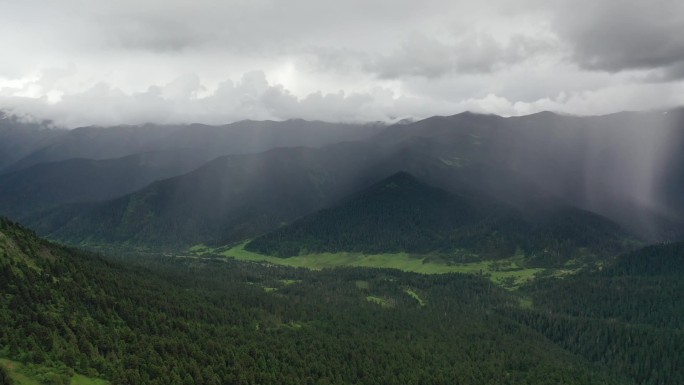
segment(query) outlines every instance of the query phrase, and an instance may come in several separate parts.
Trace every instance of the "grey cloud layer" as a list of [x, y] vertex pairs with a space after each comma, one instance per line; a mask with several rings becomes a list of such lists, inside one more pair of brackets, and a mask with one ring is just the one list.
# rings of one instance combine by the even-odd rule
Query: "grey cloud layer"
[[679, 95], [684, 75], [684, 3], [680, 0], [488, 0], [437, 0], [421, 2], [410, 0], [228, 0], [120, 0], [113, 2], [69, 0], [0, 1], [0, 43], [4, 54], [0, 64], [0, 107], [53, 119], [66, 125], [168, 121], [193, 121], [219, 123], [242, 118], [284, 118], [297, 117], [331, 120], [385, 120], [408, 115], [424, 116], [433, 113], [454, 113], [463, 108], [510, 115], [547, 109], [583, 114], [627, 109], [658, 108], [684, 102]]
[[489, 73], [499, 68], [503, 68], [520, 63], [541, 53], [552, 49], [552, 42], [543, 39], [520, 35], [514, 35], [505, 43], [498, 42], [490, 34], [477, 34], [464, 37], [454, 44], [445, 44], [435, 39], [426, 37], [422, 35], [414, 35], [405, 41], [399, 49], [386, 56], [382, 56], [366, 64], [365, 68], [375, 73], [382, 78], [395, 78], [405, 76], [422, 76], [430, 78], [437, 78], [450, 73]]
[[281, 85], [269, 83], [262, 71], [246, 73], [239, 81], [226, 80], [209, 94], [196, 75], [183, 76], [163, 86], [153, 86], [142, 92], [126, 93], [106, 83], [99, 83], [83, 92], [64, 96], [59, 102], [50, 103], [44, 98], [0, 96], [0, 104], [16, 115], [28, 119], [49, 119], [57, 126], [72, 127], [96, 124], [103, 125], [157, 123], [198, 123], [219, 124], [246, 119], [265, 120], [269, 119], [280, 120], [296, 118], [315, 120], [356, 122], [361, 121], [392, 121], [407, 117], [423, 118], [435, 115], [446, 115], [466, 110], [507, 115], [520, 115], [546, 110], [570, 113], [602, 114], [621, 109], [650, 109], [684, 104], [684, 85], [659, 83], [646, 87], [642, 85], [618, 86], [591, 92], [577, 92], [552, 98], [543, 98], [530, 102], [521, 102], [490, 94], [475, 98], [463, 98], [456, 101], [447, 101], [427, 96], [401, 96], [388, 89], [378, 88], [366, 93], [327, 93], [317, 92], [298, 98]]
[[613, 72], [631, 69], [660, 69], [681, 76], [677, 71], [684, 62], [684, 40], [681, 36], [684, 32], [684, 3], [680, 0], [662, 0], [654, 1], [632, 0], [606, 0], [600, 1], [579, 0], [571, 2], [563, 3], [555, 17], [555, 27], [560, 35], [573, 47], [573, 59], [585, 68], [604, 70]]

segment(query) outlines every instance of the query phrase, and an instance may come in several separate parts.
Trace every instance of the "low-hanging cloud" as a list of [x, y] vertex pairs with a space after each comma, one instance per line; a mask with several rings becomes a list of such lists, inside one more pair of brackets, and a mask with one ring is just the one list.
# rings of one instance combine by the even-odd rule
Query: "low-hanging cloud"
[[127, 93], [106, 83], [98, 83], [82, 92], [62, 96], [58, 101], [50, 101], [45, 97], [0, 96], [0, 102], [10, 114], [32, 120], [50, 120], [54, 125], [69, 128], [88, 125], [110, 125], [156, 123], [160, 124], [187, 123], [222, 124], [246, 119], [259, 120], [283, 120], [297, 118], [313, 120], [355, 122], [378, 121], [390, 122], [407, 117], [423, 118], [435, 115], [449, 115], [468, 110], [481, 113], [492, 113], [507, 116], [522, 115], [547, 110], [573, 114], [603, 114], [622, 109], [647, 109], [684, 104], [684, 84], [657, 83], [646, 87], [642, 85], [618, 86], [591, 92], [577, 92], [526, 102], [510, 100], [505, 97], [491, 94], [452, 101], [447, 101], [426, 97], [402, 96], [389, 89], [379, 87], [364, 93], [329, 93], [315, 92], [299, 98], [282, 85], [269, 83], [263, 70], [245, 73], [239, 80], [225, 80], [209, 92], [196, 74], [186, 74], [165, 85], [152, 86], [142, 92]]
[[157, 123], [199, 123], [220, 124], [247, 119], [257, 120], [302, 118], [315, 120], [352, 121], [387, 120], [387, 109], [378, 104], [384, 101], [376, 95], [338, 92], [333, 94], [313, 93], [301, 98], [296, 97], [281, 85], [270, 85], [263, 71], [255, 71], [246, 74], [238, 81], [227, 80], [220, 83], [214, 91], [203, 96], [197, 96], [206, 90], [196, 75], [185, 75], [163, 86], [153, 86], [142, 92], [126, 93], [106, 83], [99, 83], [82, 92], [63, 96], [59, 101], [51, 103], [44, 97], [39, 98], [12, 96], [0, 97], [0, 102], [9, 112], [19, 116], [49, 119], [59, 126], [72, 127], [87, 125], [103, 125]]

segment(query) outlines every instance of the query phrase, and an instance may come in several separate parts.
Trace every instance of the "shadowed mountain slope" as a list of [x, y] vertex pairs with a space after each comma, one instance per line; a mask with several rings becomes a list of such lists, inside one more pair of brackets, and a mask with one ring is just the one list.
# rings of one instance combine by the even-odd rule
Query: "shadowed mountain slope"
[[[402, 170], [429, 184], [462, 196], [482, 196], [494, 202], [499, 202], [528, 216], [535, 216], [540, 207], [571, 207], [592, 212], [610, 219], [644, 240], [675, 239], [684, 233], [684, 220], [678, 209], [681, 197], [678, 175], [684, 171], [676, 161], [682, 155], [671, 149], [684, 148], [684, 128], [681, 110], [667, 113], [624, 113], [600, 117], [576, 117], [545, 113], [513, 118], [468, 113], [391, 126], [366, 141], [331, 144], [318, 149], [297, 147], [284, 148], [253, 154], [222, 157], [190, 173], [159, 182], [117, 200], [80, 210], [73, 206], [52, 210], [46, 218], [32, 217], [26, 223], [46, 234], [73, 242], [105, 242], [158, 245], [189, 245], [202, 242], [234, 242], [262, 234], [317, 210], [331, 206], [348, 195]], [[676, 166], [666, 167], [665, 160]]]
[[8, 115], [0, 110], [0, 172], [10, 165], [69, 132], [66, 130], [52, 129], [47, 124], [35, 123], [27, 123], [22, 121], [18, 118]]
[[524, 213], [481, 196], [461, 196], [427, 185], [406, 172], [400, 172], [356, 194], [339, 205], [311, 214], [288, 225], [256, 239], [246, 245], [247, 250], [286, 257], [306, 253], [335, 252], [392, 253], [401, 252], [420, 253], [441, 252], [458, 260], [464, 258], [493, 259], [510, 257], [517, 253], [522, 253], [536, 264], [562, 264], [572, 258], [586, 257], [603, 258], [614, 255], [627, 248], [628, 235], [614, 223], [597, 215], [569, 207], [557, 206], [539, 207], [535, 210]]
[[[294, 148], [275, 149], [261, 154], [228, 156], [217, 159], [188, 174], [157, 182], [135, 193], [87, 209], [66, 221], [66, 225], [52, 231], [52, 236], [74, 242], [143, 244], [161, 246], [189, 245], [202, 242], [232, 242], [264, 232], [290, 220], [323, 207], [356, 190], [358, 185], [367, 186], [375, 180], [374, 172], [365, 168], [372, 157], [366, 147], [348, 144], [329, 147], [324, 149]], [[340, 163], [341, 158], [349, 160]]]
[[19, 220], [23, 220], [64, 204], [91, 202], [109, 200], [140, 189], [155, 181], [185, 173], [198, 167], [209, 160], [204, 152], [192, 150], [169, 150], [157, 152], [138, 154], [122, 158], [101, 160], [83, 159], [72, 159], [56, 162], [39, 164], [13, 172], [0, 175], [0, 214], [8, 216]]
[[25, 168], [35, 164], [58, 161], [75, 158], [100, 159], [117, 158], [135, 154], [167, 150], [192, 149], [203, 152], [208, 159], [230, 154], [243, 154], [264, 151], [275, 147], [304, 146], [316, 147], [336, 142], [366, 138], [378, 132], [384, 126], [371, 124], [344, 124], [298, 120], [278, 121], [243, 121], [221, 126], [211, 126], [199, 124], [183, 125], [157, 125], [98, 127], [83, 127], [66, 131], [64, 135], [56, 137], [43, 147], [32, 152], [10, 166], [9, 171]]

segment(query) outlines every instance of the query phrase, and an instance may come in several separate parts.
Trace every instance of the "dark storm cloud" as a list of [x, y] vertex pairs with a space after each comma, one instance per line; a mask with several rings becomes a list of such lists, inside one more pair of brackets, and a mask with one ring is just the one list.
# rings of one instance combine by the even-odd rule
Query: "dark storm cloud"
[[684, 61], [684, 3], [680, 0], [658, 0], [654, 1], [632, 0], [607, 0], [601, 1], [579, 0], [577, 1], [565, 1], [558, 5], [554, 26], [560, 37], [571, 46], [573, 59], [583, 68], [614, 72], [636, 69], [663, 69], [666, 77], [679, 77], [683, 75], [679, 69]]
[[398, 78], [404, 76], [423, 76], [429, 78], [437, 78], [450, 73], [487, 73], [522, 62], [536, 55], [552, 49], [552, 41], [520, 35], [515, 35], [509, 38], [507, 42], [501, 43], [489, 34], [473, 34], [464, 37], [454, 44], [442, 43], [436, 39], [417, 34], [412, 36], [403, 43], [400, 48], [388, 55], [379, 58], [365, 65], [366, 69], [378, 74], [382, 78]]
[[661, 78], [664, 81], [676, 80], [680, 79], [684, 79], [684, 59], [664, 69]]
[[106, 19], [103, 23], [102, 33], [104, 46], [121, 49], [143, 50], [155, 52], [160, 51], [178, 51], [200, 45], [211, 37], [202, 31], [195, 28], [189, 23], [176, 20], [168, 20], [151, 17], [117, 17]]

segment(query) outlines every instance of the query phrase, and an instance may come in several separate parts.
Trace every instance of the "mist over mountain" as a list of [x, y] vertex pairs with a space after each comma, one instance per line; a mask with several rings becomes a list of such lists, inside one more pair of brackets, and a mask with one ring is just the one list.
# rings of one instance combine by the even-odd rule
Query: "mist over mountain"
[[98, 160], [82, 158], [75, 158], [53, 162], [41, 163], [11, 172], [0, 174], [0, 212], [20, 220], [64, 204], [103, 201], [124, 195], [142, 188], [155, 181], [185, 173], [194, 169], [212, 159], [211, 154], [193, 149], [187, 150], [169, 150], [136, 154], [120, 158]]
[[0, 110], [0, 172], [8, 166], [42, 147], [47, 145], [58, 137], [67, 131], [54, 129], [47, 125], [36, 123], [26, 123], [22, 121], [15, 116], [8, 114]]
[[93, 202], [115, 198], [142, 188], [155, 181], [186, 173], [221, 155], [261, 151], [277, 147], [296, 146], [320, 146], [328, 143], [369, 137], [383, 128], [382, 124], [336, 124], [298, 120], [279, 122], [261, 122], [245, 121], [223, 126], [190, 125], [178, 126], [147, 125], [143, 126], [87, 127], [70, 130], [62, 130], [36, 125], [24, 124], [15, 119], [7, 118], [0, 121], [1, 132], [8, 148], [6, 169], [0, 168], [0, 212], [22, 221], [45, 210], [54, 209], [61, 204]]
[[208, 160], [221, 155], [257, 152], [276, 147], [297, 146], [318, 146], [341, 141], [364, 139], [376, 133], [382, 128], [383, 124], [342, 124], [300, 120], [278, 121], [243, 121], [221, 126], [211, 126], [198, 124], [184, 125], [161, 125], [149, 124], [140, 126], [87, 127], [56, 131], [53, 136], [8, 167], [9, 171], [16, 170], [40, 163], [52, 162], [74, 158], [103, 159], [122, 157], [139, 153], [169, 150], [193, 150], [202, 152]]
[[533, 263], [548, 265], [562, 265], [571, 259], [601, 260], [629, 249], [629, 237], [619, 226], [605, 218], [580, 210], [562, 206], [538, 207], [532, 212], [522, 212], [481, 196], [458, 196], [426, 184], [407, 173], [401, 171], [356, 194], [334, 207], [313, 213], [252, 241], [245, 246], [246, 250], [284, 257], [292, 257], [302, 253], [353, 252], [372, 254], [407, 252], [420, 254], [439, 252], [450, 255], [450, 260], [460, 262], [472, 260], [510, 258], [517, 254]]
[[233, 155], [218, 158], [187, 174], [157, 182], [137, 192], [88, 208], [73, 219], [68, 219], [64, 228], [53, 229], [52, 236], [76, 242], [122, 242], [134, 244], [153, 244], [160, 247], [186, 245], [203, 242], [233, 242], [250, 237], [278, 226], [282, 223], [323, 207], [353, 192], [357, 186], [374, 182], [373, 171], [365, 168], [372, 162], [373, 152], [367, 146], [351, 144], [332, 145], [319, 150], [301, 147], [281, 148], [254, 155]]
[[[541, 113], [522, 117], [502, 118], [497, 116], [466, 113], [448, 117], [435, 117], [407, 126], [392, 126], [374, 138], [382, 143], [397, 143], [402, 141], [420, 139], [427, 152], [441, 153], [445, 161], [455, 161], [467, 168], [482, 167], [486, 170], [496, 169], [516, 175], [514, 183], [526, 182], [549, 194], [576, 206], [608, 216], [649, 238], [662, 236], [670, 231], [662, 227], [682, 218], [681, 182], [683, 173], [681, 158], [684, 141], [684, 109], [660, 112], [631, 112], [595, 117], [566, 116], [550, 113]], [[491, 179], [483, 182], [489, 185], [485, 190], [501, 199], [509, 200], [516, 195], [508, 182]]]
[[[235, 242], [262, 234], [310, 213], [330, 206], [347, 196], [399, 171], [405, 171], [430, 184], [457, 194], [481, 195], [524, 212], [535, 212], [540, 207], [573, 207], [605, 216], [642, 240], [678, 239], [684, 230], [681, 192], [684, 169], [680, 161], [683, 145], [684, 112], [680, 109], [664, 112], [636, 112], [594, 117], [581, 117], [544, 113], [512, 118], [469, 113], [393, 125], [381, 129], [377, 126], [330, 126], [300, 121], [277, 123], [242, 122], [233, 130], [201, 126], [194, 137], [189, 126], [154, 144], [158, 147], [174, 147], [170, 143], [187, 143], [190, 148], [209, 148], [181, 163], [187, 167], [176, 167], [170, 159], [160, 161], [159, 168], [169, 170], [109, 187], [104, 183], [90, 194], [65, 193], [68, 197], [29, 202], [14, 204], [17, 196], [37, 196], [19, 192], [31, 190], [33, 183], [21, 184], [12, 180], [34, 180], [32, 169], [24, 169], [0, 178], [15, 190], [5, 195], [15, 197], [5, 203], [7, 213], [30, 212], [16, 206], [51, 207], [50, 215], [31, 217], [29, 222], [43, 233], [74, 242], [128, 242], [135, 244], [189, 245], [193, 243]], [[221, 157], [199, 168], [199, 163], [222, 150], [236, 152], [294, 142], [322, 143], [334, 137], [362, 136], [361, 140], [327, 145], [319, 149], [301, 147], [281, 148], [252, 154]], [[154, 184], [114, 201], [82, 206], [78, 204], [125, 194], [150, 180], [186, 171], [196, 165], [197, 170]], [[81, 176], [88, 173], [73, 172], [76, 179], [64, 186], [96, 184]], [[110, 127], [110, 134], [117, 138], [127, 137]], [[104, 146], [107, 142], [104, 135], [96, 140]], [[134, 161], [119, 170], [137, 167]], [[59, 209], [58, 203], [76, 204]], [[323, 133], [321, 139], [314, 139], [319, 130]], [[55, 164], [42, 165], [50, 170]]]

